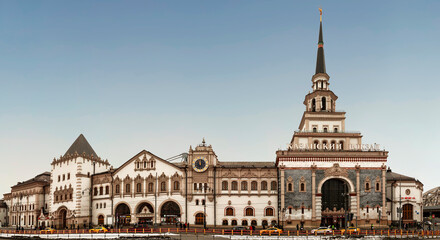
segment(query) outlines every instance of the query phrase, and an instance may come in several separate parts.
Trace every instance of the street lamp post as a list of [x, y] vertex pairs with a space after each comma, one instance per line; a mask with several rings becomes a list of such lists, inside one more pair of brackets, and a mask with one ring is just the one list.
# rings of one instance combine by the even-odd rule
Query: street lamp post
[[[212, 188], [211, 188], [206, 185], [205, 184], [203, 188], [204, 192], [204, 212], [203, 221], [204, 229], [206, 229], [206, 208], [207, 200], [206, 198], [208, 189], [210, 191], [212, 191]], [[215, 219], [214, 220], [215, 222]]]

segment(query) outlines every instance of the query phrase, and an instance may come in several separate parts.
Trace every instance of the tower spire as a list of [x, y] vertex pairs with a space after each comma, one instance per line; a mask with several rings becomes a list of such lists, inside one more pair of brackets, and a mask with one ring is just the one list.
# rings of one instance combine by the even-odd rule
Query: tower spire
[[325, 63], [324, 50], [323, 46], [324, 46], [323, 38], [322, 33], [322, 10], [323, 9], [319, 8], [320, 14], [320, 28], [319, 33], [318, 48], [317, 55], [316, 70], [315, 74], [322, 73], [326, 73]]

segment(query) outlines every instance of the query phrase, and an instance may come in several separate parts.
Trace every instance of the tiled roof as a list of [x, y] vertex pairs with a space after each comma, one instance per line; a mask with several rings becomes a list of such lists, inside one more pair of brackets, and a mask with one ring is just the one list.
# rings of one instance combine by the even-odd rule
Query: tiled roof
[[81, 154], [85, 153], [87, 156], [91, 156], [92, 155], [96, 157], [97, 157], [97, 155], [91, 146], [86, 139], [83, 134], [80, 134], [79, 137], [78, 137], [67, 151], [64, 156], [69, 155], [67, 154], [73, 155], [76, 153], [75, 152], [81, 155]]
[[28, 180], [21, 182], [19, 182], [15, 185], [11, 187], [14, 187], [21, 186], [32, 183], [37, 182], [45, 182], [49, 183], [50, 182], [50, 178], [51, 174], [50, 172], [45, 172], [35, 176], [35, 177]]
[[386, 177], [387, 181], [415, 181], [415, 178], [414, 178], [400, 174], [394, 172], [388, 171], [387, 170]]

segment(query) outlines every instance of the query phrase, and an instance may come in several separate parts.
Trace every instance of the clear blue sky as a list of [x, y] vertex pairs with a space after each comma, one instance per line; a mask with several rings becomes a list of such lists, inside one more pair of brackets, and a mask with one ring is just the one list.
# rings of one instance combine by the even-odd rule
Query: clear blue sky
[[315, 67], [319, 22], [319, 5], [324, 9], [324, 36], [327, 71], [331, 78], [331, 88], [339, 97], [336, 108], [347, 111], [347, 130], [362, 131], [365, 143], [379, 143], [391, 152], [388, 164], [394, 171], [421, 179], [427, 190], [438, 185], [440, 116], [439, 105], [439, 48], [440, 22], [438, 1], [321, 1], [290, 1], [0, 1], [0, 151], [1, 175], [0, 192], [6, 192], [18, 181], [26, 180], [43, 171], [49, 171], [52, 159], [63, 154], [80, 133], [84, 134], [99, 155], [117, 167], [143, 149], [165, 158], [187, 151], [190, 145], [199, 144], [203, 137], [213, 146], [220, 160], [274, 161], [276, 149], [286, 147], [298, 125], [305, 108], [302, 103], [311, 86], [311, 80]]

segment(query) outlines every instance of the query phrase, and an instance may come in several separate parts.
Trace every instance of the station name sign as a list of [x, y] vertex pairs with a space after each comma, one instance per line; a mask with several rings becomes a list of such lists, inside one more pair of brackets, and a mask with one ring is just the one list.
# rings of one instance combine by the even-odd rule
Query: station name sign
[[[344, 146], [342, 143], [322, 144], [306, 144], [300, 143], [298, 144], [288, 144], [288, 149], [291, 150], [344, 150]], [[346, 150], [357, 151], [382, 151], [379, 144], [373, 143], [375, 144], [350, 144]]]

